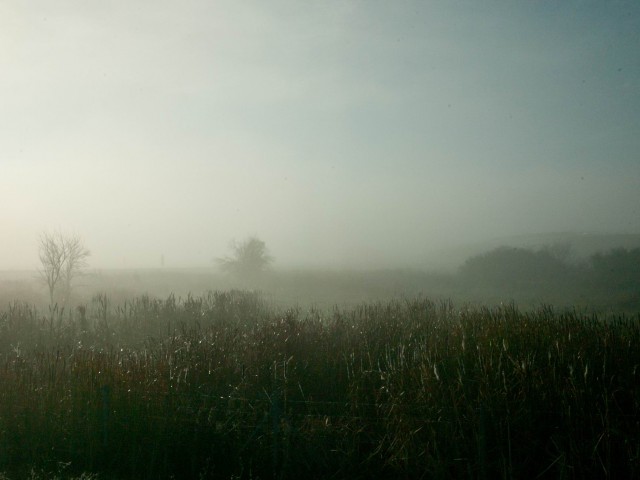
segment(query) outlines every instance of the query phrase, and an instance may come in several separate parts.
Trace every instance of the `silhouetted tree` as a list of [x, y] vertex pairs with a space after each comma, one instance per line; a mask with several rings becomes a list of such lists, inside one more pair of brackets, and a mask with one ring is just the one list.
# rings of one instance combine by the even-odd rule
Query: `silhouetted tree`
[[39, 247], [39, 257], [41, 265], [39, 273], [48, 288], [51, 306], [55, 301], [57, 292], [61, 296], [60, 300], [65, 304], [68, 300], [71, 293], [73, 280], [87, 265], [87, 259], [91, 252], [85, 246], [78, 235], [64, 235], [60, 232], [54, 233], [43, 232], [39, 237], [38, 243]]
[[216, 259], [217, 263], [224, 272], [241, 276], [251, 276], [263, 271], [272, 263], [273, 259], [268, 253], [265, 242], [254, 235], [240, 242], [234, 241], [231, 243], [232, 255]]

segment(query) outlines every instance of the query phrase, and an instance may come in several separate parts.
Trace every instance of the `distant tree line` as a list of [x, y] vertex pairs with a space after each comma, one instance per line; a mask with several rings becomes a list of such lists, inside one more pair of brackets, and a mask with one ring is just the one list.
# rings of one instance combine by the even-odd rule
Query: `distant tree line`
[[459, 269], [457, 277], [462, 284], [472, 287], [491, 289], [500, 289], [511, 292], [524, 291], [536, 293], [568, 291], [613, 298], [619, 303], [626, 303], [630, 307], [640, 308], [640, 248], [631, 249], [616, 248], [609, 251], [596, 253], [581, 261], [570, 260], [570, 247], [566, 245], [543, 247], [538, 250], [502, 246], [491, 251], [469, 258]]
[[622, 248], [617, 248], [605, 253], [598, 253], [590, 257], [590, 267], [593, 279], [603, 286], [616, 289], [620, 289], [637, 288], [640, 284], [640, 247], [630, 250]]

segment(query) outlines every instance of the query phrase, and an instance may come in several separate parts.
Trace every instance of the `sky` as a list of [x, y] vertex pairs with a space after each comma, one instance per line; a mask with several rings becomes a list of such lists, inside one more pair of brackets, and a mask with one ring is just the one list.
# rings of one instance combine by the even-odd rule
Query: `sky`
[[153, 0], [78, 1], [4, 0], [0, 2], [0, 270], [38, 268], [37, 235], [48, 230], [80, 235], [91, 252], [90, 265], [95, 268], [136, 268], [169, 267], [214, 267], [213, 259], [228, 254], [230, 241], [256, 235], [265, 241], [278, 266], [364, 267], [428, 265], [443, 249], [503, 236], [551, 232], [640, 233], [640, 3], [633, 1], [413, 1]]

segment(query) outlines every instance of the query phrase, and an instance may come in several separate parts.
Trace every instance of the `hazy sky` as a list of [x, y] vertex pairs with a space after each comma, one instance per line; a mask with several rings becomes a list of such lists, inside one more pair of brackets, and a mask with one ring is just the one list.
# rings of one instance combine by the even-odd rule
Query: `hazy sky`
[[93, 267], [158, 267], [163, 253], [166, 266], [205, 266], [228, 251], [229, 240], [257, 233], [266, 242], [279, 265], [421, 264], [437, 249], [505, 235], [562, 231], [640, 233], [640, 1], [317, 1], [88, 1], [0, 0], [0, 270], [37, 267], [37, 232], [56, 229], [81, 235], [92, 252]]

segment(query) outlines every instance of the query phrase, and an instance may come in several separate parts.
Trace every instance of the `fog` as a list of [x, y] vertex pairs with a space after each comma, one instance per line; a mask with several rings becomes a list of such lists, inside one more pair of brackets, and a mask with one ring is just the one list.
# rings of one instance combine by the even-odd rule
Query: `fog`
[[137, 268], [166, 267], [214, 267], [213, 259], [227, 253], [230, 240], [256, 234], [267, 243], [276, 268], [441, 267], [447, 251], [500, 238], [553, 232], [640, 234], [640, 200], [640, 5], [636, 2], [384, 2], [205, 1], [147, 2], [8, 1], [0, 3], [0, 270], [29, 270], [38, 267], [37, 242], [39, 232], [57, 230], [79, 234], [91, 252], [92, 268]]

